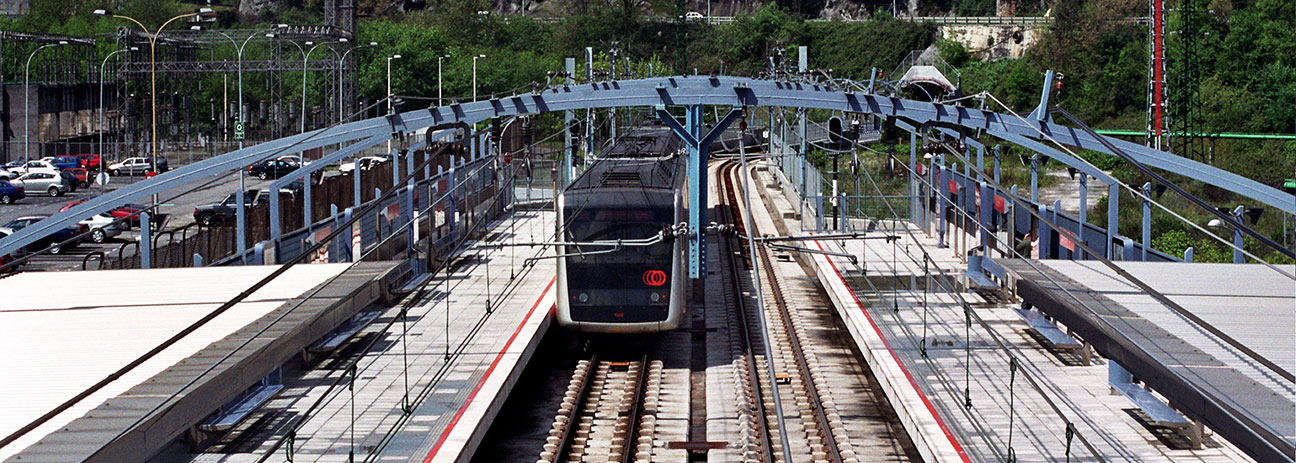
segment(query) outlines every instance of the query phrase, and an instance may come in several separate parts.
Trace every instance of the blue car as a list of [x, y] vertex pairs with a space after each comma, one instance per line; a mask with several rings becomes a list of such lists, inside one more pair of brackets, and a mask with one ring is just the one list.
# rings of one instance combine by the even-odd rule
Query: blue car
[[[35, 252], [53, 246], [49, 251], [50, 254], [60, 254], [68, 249], [73, 248], [80, 244], [79, 239], [61, 245], [59, 244], [72, 239], [89, 230], [87, 226], [78, 224], [74, 226], [65, 228], [55, 231], [26, 247], [25, 252]], [[0, 227], [0, 237], [6, 237], [32, 224], [48, 218], [51, 214], [35, 214], [20, 217]]]
[[76, 156], [54, 156], [52, 157], [44, 158], [41, 160], [46, 160], [52, 164], [55, 167], [61, 170], [66, 169], [79, 167], [80, 163]]
[[16, 201], [25, 198], [25, 192], [23, 188], [12, 185], [7, 179], [0, 178], [0, 204], [11, 204]]

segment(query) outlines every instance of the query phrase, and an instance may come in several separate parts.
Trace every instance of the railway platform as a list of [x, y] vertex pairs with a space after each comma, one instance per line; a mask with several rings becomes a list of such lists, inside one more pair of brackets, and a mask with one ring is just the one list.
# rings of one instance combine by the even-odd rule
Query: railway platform
[[[893, 235], [898, 239], [808, 240], [799, 244], [812, 250], [855, 256], [855, 262], [841, 255], [801, 253], [801, 258], [817, 275], [868, 364], [885, 391], [916, 447], [927, 461], [1056, 461], [1219, 462], [1252, 460], [1245, 452], [1219, 435], [1207, 436], [1202, 447], [1194, 450], [1172, 431], [1156, 424], [1138, 406], [1113, 389], [1109, 381], [1109, 360], [1097, 354], [1087, 366], [1077, 355], [1054, 348], [1016, 312], [1021, 303], [1006, 290], [972, 291], [960, 272], [968, 266], [951, 248], [937, 247], [937, 240], [907, 222], [880, 221], [874, 236]], [[781, 232], [803, 236], [794, 192], [775, 167], [753, 169], [752, 180]]]
[[[293, 461], [387, 461], [440, 462], [465, 461], [471, 457], [552, 321], [555, 288], [552, 259], [525, 260], [540, 253], [541, 247], [506, 247], [483, 251], [471, 241], [455, 259], [450, 272], [406, 285], [407, 295], [398, 302], [371, 309], [381, 311], [373, 322], [354, 336], [359, 344], [374, 343], [369, 351], [343, 346], [336, 357], [313, 367], [304, 367], [262, 411], [203, 453], [194, 454], [178, 442], [152, 460], [156, 462], [283, 461], [291, 453]], [[523, 210], [490, 223], [485, 237], [477, 240], [541, 242], [553, 231], [552, 211]]]
[[[202, 423], [222, 406], [261, 384], [273, 387], [279, 365], [364, 307], [383, 300], [408, 268], [396, 262], [371, 262], [356, 265], [332, 264], [293, 267], [237, 304], [229, 305], [235, 296], [275, 271], [279, 266], [257, 266], [74, 272], [30, 272], [0, 279], [0, 289], [11, 298], [0, 314], [0, 348], [12, 354], [0, 359], [0, 407], [6, 411], [0, 419], [0, 433], [15, 438], [0, 455], [7, 462], [126, 461], [154, 453]], [[131, 282], [136, 291], [115, 291], [122, 282]]]

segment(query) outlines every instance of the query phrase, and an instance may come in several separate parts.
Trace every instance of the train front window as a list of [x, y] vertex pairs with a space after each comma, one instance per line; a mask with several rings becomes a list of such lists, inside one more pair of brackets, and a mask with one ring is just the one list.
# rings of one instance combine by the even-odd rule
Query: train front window
[[[585, 243], [596, 241], [638, 240], [656, 237], [672, 220], [672, 209], [623, 209], [603, 208], [579, 210], [568, 218], [567, 239], [572, 242]], [[634, 263], [645, 263], [663, 260], [669, 263], [671, 246], [664, 242], [648, 246], [625, 246], [618, 250], [611, 252], [569, 257], [569, 262]], [[599, 245], [568, 246], [567, 253], [590, 252], [597, 252], [609, 248]]]

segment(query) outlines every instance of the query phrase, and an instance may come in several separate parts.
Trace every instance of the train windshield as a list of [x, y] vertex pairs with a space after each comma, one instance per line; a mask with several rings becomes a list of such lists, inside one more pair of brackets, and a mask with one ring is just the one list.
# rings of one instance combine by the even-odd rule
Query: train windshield
[[[634, 240], [651, 238], [659, 234], [673, 219], [673, 210], [664, 208], [657, 209], [647, 208], [628, 209], [624, 208], [585, 208], [568, 217], [567, 239], [574, 242], [585, 242], [611, 240]], [[651, 246], [627, 246], [613, 252], [571, 257], [568, 262], [633, 263], [641, 264], [656, 260], [669, 264], [671, 247], [669, 243], [659, 243]], [[583, 246], [581, 250], [595, 252], [606, 247], [600, 246]], [[577, 247], [573, 246], [567, 248], [568, 253], [578, 253]]]

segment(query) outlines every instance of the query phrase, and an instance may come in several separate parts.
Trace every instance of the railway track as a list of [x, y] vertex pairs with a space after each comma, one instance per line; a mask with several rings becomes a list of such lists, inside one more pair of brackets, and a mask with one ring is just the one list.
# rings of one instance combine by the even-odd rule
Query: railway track
[[663, 366], [660, 360], [651, 360], [646, 354], [636, 361], [602, 361], [596, 355], [576, 365], [559, 409], [537, 462], [542, 463], [581, 462], [652, 462], [656, 421]]
[[[826, 381], [821, 375], [819, 362], [809, 345], [806, 323], [790, 308], [783, 292], [783, 277], [774, 265], [768, 249], [757, 246], [755, 260], [760, 267], [761, 287], [772, 313], [769, 328], [773, 338], [774, 369], [790, 373], [774, 379], [789, 385], [800, 420], [801, 437], [812, 461], [841, 462], [859, 461], [848, 442], [844, 425], [833, 401], [826, 393]], [[739, 200], [742, 196], [739, 163], [727, 160], [717, 171], [722, 191], [722, 213], [728, 222], [734, 224], [735, 235], [724, 240], [728, 267], [733, 275], [739, 275], [739, 261], [749, 268], [752, 261], [747, 248], [738, 243], [738, 236], [756, 236], [760, 233], [754, 224], [745, 223], [745, 205]], [[736, 298], [745, 303], [737, 305], [743, 314], [742, 339], [746, 340], [748, 359], [757, 348], [754, 340], [759, 339], [761, 334], [751, 331], [754, 324], [746, 321], [760, 313], [748, 306], [743, 298]], [[777, 426], [768, 411], [772, 406], [766, 406], [765, 423], [753, 422], [764, 426], [767, 448], [779, 447], [771, 438]], [[758, 456], [760, 461], [782, 461], [782, 451], [773, 451]], [[757, 397], [764, 395], [760, 389], [770, 387], [769, 380], [757, 380], [761, 387], [754, 387]], [[731, 291], [742, 294], [741, 285], [734, 285]], [[760, 378], [759, 368], [748, 373]], [[789, 442], [794, 448], [802, 449], [800, 443]], [[738, 252], [731, 251], [737, 246]]]

